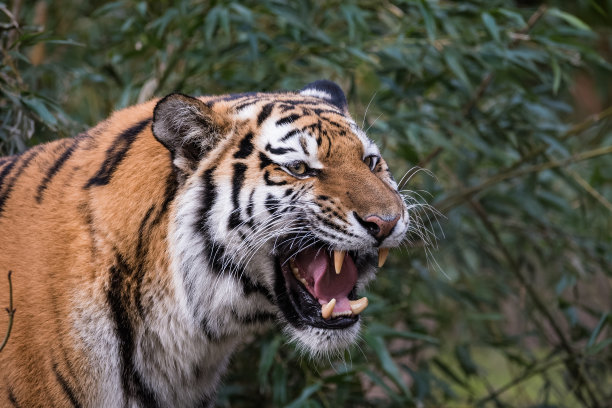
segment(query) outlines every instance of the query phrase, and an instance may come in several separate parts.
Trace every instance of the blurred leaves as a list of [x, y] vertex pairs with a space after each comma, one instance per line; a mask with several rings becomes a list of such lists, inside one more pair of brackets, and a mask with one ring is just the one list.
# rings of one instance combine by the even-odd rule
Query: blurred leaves
[[192, 95], [297, 88], [322, 77], [337, 81], [346, 91], [354, 118], [379, 143], [398, 180], [411, 169], [403, 192], [414, 213], [409, 251], [395, 251], [367, 294], [371, 304], [364, 314], [363, 340], [346, 354], [315, 363], [287, 343], [283, 335], [271, 329], [236, 355], [218, 400], [220, 406], [290, 406], [294, 407], [369, 406], [605, 406], [612, 398], [612, 342], [610, 325], [612, 266], [612, 159], [611, 2], [553, 1], [542, 7], [538, 2], [501, 0], [456, 2], [432, 0], [372, 1], [200, 1], [188, 0], [150, 2], [126, 0], [112, 2], [59, 0], [49, 7], [41, 0], [35, 7], [13, 10], [13, 5], [0, 5], [0, 32], [2, 59], [0, 70], [0, 151], [10, 154], [50, 138], [74, 134], [108, 116], [110, 111], [178, 90]]

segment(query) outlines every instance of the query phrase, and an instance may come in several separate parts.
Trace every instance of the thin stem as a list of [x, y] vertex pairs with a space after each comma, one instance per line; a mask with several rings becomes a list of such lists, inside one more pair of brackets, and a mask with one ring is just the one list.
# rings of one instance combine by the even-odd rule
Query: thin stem
[[448, 197], [434, 206], [441, 212], [445, 213], [452, 208], [465, 201], [475, 194], [492, 186], [506, 180], [527, 175], [528, 174], [541, 171], [565, 166], [569, 164], [591, 159], [596, 157], [612, 153], [612, 146], [605, 146], [600, 148], [578, 153], [568, 158], [561, 160], [553, 160], [548, 162], [536, 164], [515, 170], [510, 169], [497, 174], [474, 186], [462, 189], [459, 193]]
[[503, 393], [525, 381], [538, 374], [547, 372], [550, 369], [560, 364], [564, 364], [566, 361], [566, 359], [557, 359], [546, 363], [535, 368], [526, 368], [522, 374], [516, 377], [512, 380], [503, 386], [493, 391], [486, 397], [476, 402], [474, 406], [481, 406], [490, 401], [495, 400]]
[[17, 311], [13, 307], [13, 301], [12, 284], [11, 277], [12, 271], [8, 271], [9, 293], [9, 306], [6, 310], [9, 316], [7, 331], [4, 339], [0, 347], [0, 351], [2, 351], [6, 345], [8, 341], [11, 331], [13, 323], [15, 311]]

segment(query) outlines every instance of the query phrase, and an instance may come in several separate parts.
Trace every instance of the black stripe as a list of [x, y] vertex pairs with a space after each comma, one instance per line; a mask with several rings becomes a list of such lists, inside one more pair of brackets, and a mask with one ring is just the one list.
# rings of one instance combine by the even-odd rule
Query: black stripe
[[[198, 212], [198, 216], [193, 227], [195, 231], [199, 232], [205, 241], [203, 251], [207, 252], [208, 258], [210, 261], [210, 254], [214, 254], [212, 246], [207, 244], [209, 237], [207, 233], [208, 229], [207, 222], [210, 218], [210, 214], [215, 203], [217, 195], [216, 186], [214, 183], [214, 173], [217, 167], [213, 167], [206, 170], [202, 176], [202, 180], [204, 185], [204, 196], [202, 200], [202, 205]], [[193, 286], [193, 280], [188, 277], [189, 270], [188, 268], [184, 268], [182, 271], [183, 280], [188, 303], [192, 305], [195, 294], [195, 289]], [[206, 329], [204, 321], [203, 323], [203, 329]]]
[[176, 175], [174, 170], [168, 174], [166, 182], [166, 188], [164, 194], [164, 200], [154, 219], [148, 222], [157, 206], [155, 204], [150, 207], [143, 219], [139, 228], [138, 241], [136, 251], [137, 269], [135, 277], [136, 285], [134, 293], [136, 306], [140, 316], [144, 319], [144, 306], [142, 303], [142, 285], [146, 269], [144, 262], [148, 255], [148, 247], [146, 246], [149, 242], [152, 229], [162, 220], [175, 196], [178, 184]]
[[274, 163], [268, 156], [263, 153], [260, 152], [259, 155], [260, 165], [260, 169], [263, 169], [268, 166], [274, 164]]
[[43, 179], [37, 189], [36, 201], [41, 204], [42, 198], [42, 193], [46, 190], [47, 186], [52, 179], [58, 172], [73, 153], [77, 147], [80, 141], [80, 137], [76, 137], [70, 145], [62, 154], [48, 171]]
[[293, 129], [283, 136], [280, 140], [280, 142], [284, 142], [291, 138], [292, 137], [302, 132], [300, 131], [302, 130], [294, 129]]
[[243, 98], [252, 97], [256, 97], [258, 93], [252, 92], [246, 92], [248, 93], [243, 93], [233, 94], [223, 97], [219, 97], [211, 100], [206, 103], [211, 107], [215, 104], [219, 102], [227, 101], [231, 101]]
[[247, 168], [246, 164], [240, 163], [236, 163], [233, 165], [232, 192], [232, 197], [233, 209], [230, 215], [228, 223], [228, 228], [233, 229], [237, 227], [241, 224], [239, 197], [239, 195], [244, 183], [245, 175]]
[[328, 123], [338, 128], [343, 129], [346, 127], [336, 122], [326, 118], [324, 118]]
[[239, 150], [234, 154], [234, 158], [240, 159], [244, 159], [248, 157], [253, 151], [253, 147], [252, 140], [254, 136], [252, 132], [248, 132], [246, 136], [242, 139], [239, 146]]
[[248, 296], [252, 293], [257, 293], [261, 294], [266, 297], [269, 302], [274, 304], [274, 297], [265, 286], [258, 282], [254, 282], [248, 277], [246, 273], [240, 273], [238, 276], [242, 284], [244, 293]]
[[268, 118], [272, 112], [272, 111], [274, 107], [274, 103], [271, 102], [263, 106], [262, 109], [258, 115], [257, 120], [257, 126], [261, 126], [264, 120]]
[[[106, 294], [111, 314], [115, 323], [115, 327], [119, 349], [122, 387], [126, 396], [134, 399], [141, 405], [149, 407], [159, 407], [158, 403], [152, 390], [144, 384], [141, 374], [134, 365], [134, 357], [136, 348], [135, 341], [135, 321], [129, 313], [133, 308], [129, 292], [132, 285], [130, 277], [133, 273], [122, 255], [117, 254], [115, 263], [110, 269], [109, 287]], [[129, 403], [126, 399], [125, 406]]]
[[6, 177], [12, 170], [20, 156], [14, 155], [16, 156], [11, 156], [7, 158], [6, 158], [9, 163], [4, 167], [0, 173], [0, 187], [2, 187], [3, 183], [3, 181]]
[[238, 105], [234, 108], [237, 112], [247, 107], [255, 104], [256, 102], [257, 104], [257, 100], [251, 100]]
[[283, 103], [279, 104], [281, 105], [278, 105], [281, 110], [281, 113], [284, 113], [295, 108], [295, 105]]
[[216, 191], [216, 187], [213, 180], [214, 171], [216, 170], [216, 166], [205, 171], [203, 175], [204, 187], [205, 191], [204, 204], [202, 208], [204, 211], [201, 215], [201, 219], [206, 222], [212, 209], [215, 203], [217, 194]]
[[105, 159], [97, 173], [91, 178], [89, 180], [84, 187], [86, 190], [92, 186], [98, 186], [107, 185], [110, 181], [119, 164], [121, 163], [139, 133], [150, 123], [151, 119], [145, 119], [121, 133], [114, 142], [107, 150]]
[[273, 147], [268, 143], [265, 148], [265, 149], [273, 154], [280, 155], [284, 154], [288, 152], [295, 152], [296, 150], [292, 148], [288, 147], [289, 148], [278, 147], [280, 148], [275, 148]]
[[[217, 242], [214, 242], [209, 236], [208, 243], [208, 258], [210, 267], [214, 272], [219, 273], [223, 271], [224, 264], [226, 270], [232, 271], [232, 277], [238, 279], [242, 286], [245, 295], [249, 295], [253, 293], [257, 293], [261, 294], [273, 304], [274, 298], [267, 288], [258, 282], [252, 281], [249, 276], [245, 273], [244, 268], [240, 265], [236, 264], [231, 261], [231, 257], [227, 255], [225, 246]], [[206, 321], [201, 323], [206, 326]]]
[[270, 214], [274, 214], [276, 211], [280, 202], [279, 200], [270, 194], [267, 195], [267, 196], [264, 204], [266, 208], [270, 213]]
[[328, 220], [324, 218], [318, 214], [315, 214], [316, 218], [324, 225], [331, 229], [341, 233], [349, 236], [356, 237], [356, 235], [350, 232], [345, 230], [339, 225]]
[[199, 211], [198, 224], [195, 229], [203, 232], [207, 230], [207, 226], [206, 223], [209, 218], [217, 197], [216, 186], [213, 178], [216, 167], [211, 168], [206, 170], [202, 176], [204, 187], [204, 193], [203, 204]]
[[150, 228], [146, 230], [148, 222], [152, 215], [157, 205], [153, 204], [147, 211], [140, 224], [138, 232], [138, 239], [136, 251], [136, 261], [137, 265], [134, 278], [136, 283], [134, 293], [135, 298], [134, 302], [140, 317], [144, 319], [144, 308], [142, 304], [142, 290], [141, 288], [145, 273], [145, 265], [144, 265], [148, 251], [148, 249], [144, 244], [149, 242]]
[[341, 112], [337, 110], [327, 109], [317, 108], [313, 108], [313, 110], [316, 115], [320, 115], [324, 113], [330, 113], [341, 116], [344, 116]]
[[299, 142], [304, 154], [308, 156], [310, 155], [307, 149], [307, 143], [305, 138], [301, 137], [299, 140]]
[[[209, 261], [211, 257], [210, 254], [214, 254], [212, 245], [208, 244], [209, 239], [207, 221], [210, 217], [210, 214], [215, 203], [217, 195], [216, 186], [214, 183], [214, 173], [217, 167], [213, 167], [206, 170], [202, 176], [202, 180], [204, 185], [204, 194], [202, 207], [200, 208], [199, 213], [194, 226], [193, 225], [194, 230], [199, 232], [205, 241], [203, 251], [207, 252], [206, 254]], [[187, 302], [192, 305], [195, 294], [195, 289], [193, 286], [193, 280], [188, 277], [189, 269], [187, 268], [183, 268], [182, 273], [183, 281], [185, 285], [185, 291], [187, 295]], [[203, 322], [203, 329], [206, 329], [205, 322]]]
[[[31, 161], [39, 152], [42, 148], [41, 145], [33, 148], [28, 151], [21, 156], [22, 160], [11, 163], [11, 167], [17, 162], [19, 166], [16, 172], [10, 179], [6, 184], [6, 188], [0, 194], [0, 217], [4, 209], [6, 202], [10, 197], [11, 193], [16, 182], [23, 172], [29, 165]], [[0, 177], [4, 178], [8, 173], [4, 174], [4, 170], [3, 173]], [[2, 183], [2, 179], [0, 179], [0, 184]]]
[[290, 115], [289, 115], [280, 119], [276, 122], [276, 126], [279, 126], [292, 123], [296, 120], [303, 116], [304, 115], [296, 114], [292, 114]]
[[[260, 323], [266, 323], [270, 321], [275, 319], [276, 315], [272, 313], [266, 312], [258, 312], [244, 316], [240, 316], [236, 311], [232, 311], [232, 317], [239, 322], [244, 325], [250, 325]], [[271, 303], [273, 299], [272, 293], [268, 292], [272, 298]]]
[[266, 170], [264, 173], [264, 180], [266, 184], [266, 185], [270, 186], [277, 185], [285, 185], [288, 183], [285, 181], [275, 182], [268, 177], [270, 176], [269, 171]]
[[[133, 341], [134, 335], [132, 326], [127, 311], [124, 307], [125, 299], [126, 295], [123, 293], [124, 271], [128, 269], [126, 264], [120, 256], [117, 256], [117, 265], [113, 265], [110, 270], [110, 277], [109, 288], [107, 292], [107, 299], [114, 322], [118, 342], [120, 358], [121, 377], [121, 381], [124, 394], [127, 396], [131, 389], [131, 382], [133, 365], [132, 362], [134, 347]], [[127, 407], [128, 401], [126, 400], [123, 405]]]
[[76, 398], [74, 392], [63, 376], [60, 373], [57, 368], [57, 365], [54, 361], [52, 364], [52, 369], [55, 375], [56, 379], [59, 383], [71, 404], [75, 408], [79, 408], [82, 406]]
[[297, 312], [295, 304], [291, 298], [287, 289], [281, 266], [279, 262], [274, 262], [275, 273], [274, 286], [275, 302], [278, 306], [286, 320], [293, 326], [299, 329], [300, 328], [304, 327], [304, 321]]
[[20, 408], [20, 405], [19, 405], [11, 387], [9, 387], [8, 390], [8, 399], [12, 406], [16, 408]]
[[251, 219], [253, 215], [254, 205], [254, 197], [255, 189], [253, 189], [250, 194], [249, 197], [248, 204], [246, 208], [246, 212], [249, 218], [249, 220]]

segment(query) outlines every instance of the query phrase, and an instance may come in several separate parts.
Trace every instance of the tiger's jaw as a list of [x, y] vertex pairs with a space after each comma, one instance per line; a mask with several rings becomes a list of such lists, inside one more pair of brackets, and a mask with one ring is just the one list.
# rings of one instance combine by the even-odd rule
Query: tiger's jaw
[[[356, 340], [360, 324], [360, 314], [367, 305], [367, 298], [357, 299], [357, 292], [367, 281], [373, 278], [375, 255], [366, 251], [351, 251], [347, 252], [333, 251], [316, 245], [296, 253], [287, 251], [290, 255], [279, 254], [275, 260], [276, 268], [275, 291], [277, 304], [287, 324], [286, 331], [314, 356], [340, 351], [350, 346]], [[343, 254], [342, 264], [337, 263], [335, 257]]]

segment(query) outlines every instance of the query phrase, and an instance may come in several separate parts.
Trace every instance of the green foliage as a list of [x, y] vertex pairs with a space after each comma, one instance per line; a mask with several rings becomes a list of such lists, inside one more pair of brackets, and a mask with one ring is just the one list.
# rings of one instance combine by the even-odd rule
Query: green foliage
[[[612, 216], [611, 108], [589, 119], [579, 113], [583, 100], [575, 98], [578, 74], [595, 80], [593, 95], [610, 105], [610, 64], [598, 45], [612, 38], [609, 30], [588, 24], [610, 22], [611, 2], [559, 2], [558, 6], [520, 8], [511, 0], [449, 2], [436, 0], [370, 1], [232, 1], [82, 2], [59, 0], [47, 9], [46, 31], [28, 25], [35, 19], [34, 10], [22, 10], [17, 21], [3, 5], [0, 92], [0, 149], [5, 153], [23, 149], [32, 134], [38, 141], [75, 132], [106, 117], [113, 110], [176, 90], [196, 94], [299, 88], [310, 81], [325, 77], [339, 82], [347, 92], [354, 117], [382, 147], [398, 177], [409, 171], [405, 193], [415, 212], [415, 229], [409, 250], [395, 251], [368, 293], [371, 306], [365, 311], [363, 341], [344, 356], [330, 356], [329, 361], [313, 362], [285, 343], [282, 334], [271, 330], [246, 347], [235, 357], [218, 402], [219, 406], [578, 406], [603, 407], [612, 400], [611, 304]], [[31, 49], [44, 43], [45, 57], [39, 65], [30, 64]]]

